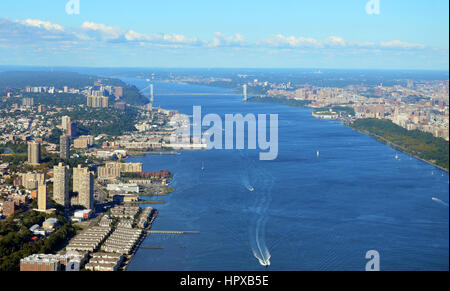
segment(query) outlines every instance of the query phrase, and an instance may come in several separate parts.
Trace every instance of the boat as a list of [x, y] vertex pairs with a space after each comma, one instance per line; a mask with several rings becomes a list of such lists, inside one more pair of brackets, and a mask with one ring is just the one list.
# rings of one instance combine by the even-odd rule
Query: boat
[[317, 153], [317, 157], [321, 156], [320, 155], [320, 151], [318, 149]]
[[202, 162], [202, 165], [201, 170], [204, 171], [205, 169], [204, 162]]
[[398, 161], [399, 157], [398, 154], [396, 154], [395, 159], [397, 159]]

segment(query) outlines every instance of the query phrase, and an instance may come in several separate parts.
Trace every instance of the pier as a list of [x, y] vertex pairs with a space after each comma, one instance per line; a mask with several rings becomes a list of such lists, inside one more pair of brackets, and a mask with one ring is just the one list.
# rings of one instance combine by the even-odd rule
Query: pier
[[149, 229], [148, 234], [173, 234], [177, 235], [190, 234], [200, 234], [200, 231], [162, 231], [154, 230], [150, 230]]
[[133, 205], [150, 204], [164, 204], [167, 202], [163, 201], [159, 201], [143, 200], [139, 200], [141, 201], [126, 202], [123, 204], [128, 205]]

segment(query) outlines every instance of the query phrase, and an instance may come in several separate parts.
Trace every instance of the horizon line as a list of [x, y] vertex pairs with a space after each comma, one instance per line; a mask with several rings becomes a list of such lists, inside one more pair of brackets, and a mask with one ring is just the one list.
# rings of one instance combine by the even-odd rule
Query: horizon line
[[13, 67], [36, 68], [46, 68], [50, 69], [57, 68], [74, 68], [97, 69], [178, 69], [193, 70], [191, 69], [200, 70], [198, 69], [205, 70], [340, 70], [363, 71], [417, 71], [440, 72], [445, 72], [449, 73], [449, 69], [418, 69], [394, 68], [396, 69], [388, 68], [337, 68], [315, 67], [200, 67], [202, 66], [196, 67], [184, 67], [182, 66], [178, 67], [166, 66], [168, 67], [160, 66], [144, 66], [140, 67], [128, 66], [87, 66], [65, 65], [52, 66], [46, 65], [6, 65], [0, 64], [0, 68]]

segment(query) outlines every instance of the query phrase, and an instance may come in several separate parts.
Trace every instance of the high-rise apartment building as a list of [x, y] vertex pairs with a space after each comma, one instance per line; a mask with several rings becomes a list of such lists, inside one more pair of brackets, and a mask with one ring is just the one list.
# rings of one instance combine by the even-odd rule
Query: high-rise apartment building
[[41, 146], [39, 142], [34, 142], [36, 141], [28, 143], [28, 163], [32, 165], [39, 165], [41, 157]]
[[34, 106], [34, 99], [32, 98], [23, 98], [22, 101], [22, 105], [25, 106], [30, 107]]
[[82, 206], [88, 209], [93, 209], [94, 205], [94, 173], [87, 168], [82, 168], [80, 164], [78, 167], [73, 169], [73, 192], [79, 193], [78, 194], [77, 200], [74, 204]]
[[119, 99], [123, 97], [123, 87], [114, 87], [114, 94], [117, 100], [118, 99]]
[[99, 108], [107, 108], [109, 105], [109, 98], [105, 96], [95, 96], [91, 95], [93, 96], [87, 96], [87, 105], [88, 107]]
[[61, 125], [63, 130], [68, 131], [69, 129], [70, 124], [71, 122], [71, 118], [68, 116], [64, 116], [62, 117], [62, 121]]
[[45, 211], [47, 210], [47, 188], [46, 184], [40, 184], [38, 187], [38, 210]]
[[60, 158], [63, 159], [69, 159], [70, 157], [70, 140], [69, 136], [65, 135], [62, 135], [60, 138]]
[[70, 207], [69, 186], [69, 167], [65, 166], [60, 162], [59, 165], [54, 167], [54, 177], [53, 194], [53, 198], [57, 204], [62, 205], [65, 207]]
[[77, 124], [74, 122], [69, 122], [67, 133], [68, 136], [72, 137], [76, 137], [77, 135]]
[[22, 185], [25, 189], [29, 190], [33, 190], [37, 189], [39, 184], [43, 184], [45, 180], [45, 174], [41, 173], [27, 173], [25, 174], [20, 174], [21, 178]]
[[81, 136], [73, 141], [75, 142], [73, 143], [75, 148], [87, 148], [91, 146], [93, 146], [94, 142], [94, 137], [92, 136]]

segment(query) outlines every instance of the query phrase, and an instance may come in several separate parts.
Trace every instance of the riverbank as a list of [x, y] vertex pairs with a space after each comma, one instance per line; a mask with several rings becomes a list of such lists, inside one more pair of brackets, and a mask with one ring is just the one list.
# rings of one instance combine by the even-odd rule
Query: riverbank
[[[328, 107], [323, 109], [330, 109], [335, 114], [331, 114], [322, 116], [318, 115], [316, 111], [312, 111], [312, 115], [317, 118], [343, 120], [344, 124], [348, 127], [359, 132], [373, 137], [379, 141], [391, 147], [434, 166], [444, 171], [449, 172], [449, 158], [448, 154], [449, 150], [448, 142], [442, 139], [434, 137], [432, 134], [419, 131], [409, 131], [392, 123], [391, 121], [383, 119], [361, 119], [357, 120], [353, 123], [347, 122], [347, 118], [342, 118], [342, 115], [351, 114], [353, 110], [351, 108], [335, 106], [336, 107]], [[284, 98], [266, 98], [256, 97], [249, 99], [250, 102], [265, 103], [271, 104], [273, 103], [304, 108], [312, 108], [304, 104], [298, 103], [300, 100], [291, 100]]]
[[248, 98], [247, 102], [259, 103], [278, 104], [285, 105], [302, 108], [311, 108], [307, 105], [311, 105], [311, 101], [306, 100], [302, 100], [290, 99], [279, 97], [253, 97], [249, 99]]
[[448, 173], [450, 169], [442, 167], [438, 165], [434, 162], [429, 160], [427, 160], [419, 156], [420, 155], [413, 154], [410, 152], [405, 148], [386, 139], [373, 133], [369, 132], [365, 130], [359, 130], [352, 127], [348, 125], [346, 126], [356, 131], [374, 138], [378, 141], [391, 147], [397, 150], [409, 155], [413, 157], [429, 164], [435, 167]]
[[132, 260], [136, 253], [139, 249], [147, 237], [152, 227], [154, 222], [158, 216], [160, 211], [156, 210], [150, 222], [148, 223], [147, 227], [144, 228], [143, 233], [143, 234], [137, 243], [132, 252], [125, 260], [122, 264], [122, 271], [127, 271], [128, 268]]

